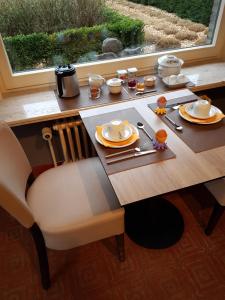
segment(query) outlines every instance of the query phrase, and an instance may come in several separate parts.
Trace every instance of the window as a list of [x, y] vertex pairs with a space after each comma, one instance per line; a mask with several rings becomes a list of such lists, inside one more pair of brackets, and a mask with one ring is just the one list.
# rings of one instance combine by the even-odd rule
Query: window
[[0, 4], [0, 30], [2, 34], [0, 49], [0, 68], [5, 71], [1, 73], [4, 90], [39, 85], [53, 84], [55, 82], [53, 68], [56, 64], [77, 63], [78, 75], [81, 81], [86, 79], [88, 73], [95, 72], [109, 76], [115, 73], [116, 69], [126, 68], [130, 66], [136, 66], [143, 72], [152, 72], [158, 56], [166, 51], [175, 53], [186, 61], [191, 61], [215, 58], [219, 56], [223, 40], [218, 33], [219, 28], [223, 29], [221, 22], [225, 23], [225, 18], [222, 14], [224, 9], [224, 0], [187, 0], [166, 1], [142, 0], [51, 0], [2, 0]]

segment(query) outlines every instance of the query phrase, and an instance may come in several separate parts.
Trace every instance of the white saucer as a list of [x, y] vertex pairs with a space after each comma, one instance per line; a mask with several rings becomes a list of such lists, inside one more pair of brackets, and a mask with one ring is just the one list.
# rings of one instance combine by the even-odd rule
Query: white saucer
[[193, 103], [189, 103], [185, 104], [185, 110], [191, 117], [199, 119], [207, 119], [215, 116], [218, 111], [218, 109], [214, 106], [212, 104], [208, 115], [206, 116], [200, 115], [195, 113], [193, 109], [194, 107], [193, 108]]
[[111, 131], [110, 129], [112, 125], [110, 124], [104, 124], [102, 130], [102, 135], [106, 140], [114, 142], [119, 142], [124, 141], [131, 137], [131, 136], [133, 132], [132, 127], [129, 125], [125, 125], [122, 131], [120, 131], [116, 132], [116, 135], [112, 136], [110, 131]]
[[[222, 120], [218, 118], [218, 119], [210, 121], [205, 120], [205, 121], [203, 120], [200, 122], [201, 119], [193, 118], [190, 116], [189, 118], [188, 115], [182, 113], [180, 109], [179, 110], [179, 115], [184, 119], [187, 121], [191, 122], [192, 123], [203, 125], [207, 125], [217, 123], [221, 121]], [[216, 113], [221, 114], [222, 114], [222, 112], [219, 108], [215, 107], [216, 109]], [[185, 105], [187, 105], [186, 103]]]
[[[120, 144], [120, 146], [115, 144], [115, 145], [110, 146], [110, 148], [122, 148], [127, 147], [131, 145], [137, 141], [135, 140], [134, 140], [130, 142], [125, 145], [121, 146]], [[139, 137], [139, 132], [137, 128], [134, 125], [130, 124], [130, 126], [132, 130], [132, 134], [137, 134]], [[97, 134], [97, 130], [95, 133], [95, 137], [97, 141], [98, 142], [102, 145], [104, 146], [102, 142], [99, 139]]]
[[170, 76], [168, 76], [163, 78], [162, 79], [162, 80], [167, 87], [172, 88], [180, 88], [185, 86], [189, 81], [189, 79], [185, 76], [184, 75], [184, 80], [180, 82], [181, 81], [178, 81], [174, 84], [170, 84], [169, 82]]

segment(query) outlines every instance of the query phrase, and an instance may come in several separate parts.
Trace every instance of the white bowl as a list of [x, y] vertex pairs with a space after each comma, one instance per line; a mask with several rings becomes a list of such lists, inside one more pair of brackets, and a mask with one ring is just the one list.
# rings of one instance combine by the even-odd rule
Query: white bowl
[[107, 82], [107, 85], [110, 93], [114, 94], [118, 94], [121, 93], [122, 89], [122, 80], [118, 78], [111, 78], [113, 79], [109, 79]]
[[159, 66], [158, 69], [158, 73], [159, 77], [163, 78], [166, 77], [170, 76], [171, 75], [176, 75], [180, 74], [181, 68], [181, 66], [169, 67], [163, 66]]

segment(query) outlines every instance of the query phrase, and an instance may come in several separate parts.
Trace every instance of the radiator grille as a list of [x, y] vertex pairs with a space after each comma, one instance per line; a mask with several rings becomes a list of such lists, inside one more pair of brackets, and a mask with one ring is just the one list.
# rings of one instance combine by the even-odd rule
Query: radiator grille
[[94, 156], [96, 156], [96, 152], [92, 143], [89, 137], [82, 121], [80, 120], [76, 120], [74, 121], [65, 122], [61, 123], [58, 123], [53, 126], [53, 130], [59, 133], [60, 144], [65, 162], [74, 161]]

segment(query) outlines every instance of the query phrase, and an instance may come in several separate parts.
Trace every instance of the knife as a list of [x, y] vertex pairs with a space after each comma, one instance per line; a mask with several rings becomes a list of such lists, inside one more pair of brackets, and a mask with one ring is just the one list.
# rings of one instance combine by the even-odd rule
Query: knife
[[114, 163], [128, 159], [135, 157], [137, 157], [145, 155], [150, 154], [157, 152], [158, 151], [154, 149], [152, 150], [142, 151], [137, 153], [133, 153], [125, 156], [119, 157], [106, 161], [107, 164], [111, 164]]
[[193, 102], [197, 101], [199, 99], [191, 99], [193, 100], [189, 100], [185, 102], [180, 101], [180, 102], [175, 103], [166, 105], [166, 108], [173, 108], [175, 106], [181, 105]]
[[154, 89], [154, 90], [147, 91], [137, 92], [136, 91], [135, 95], [143, 95], [149, 93], [157, 92], [158, 91]]

